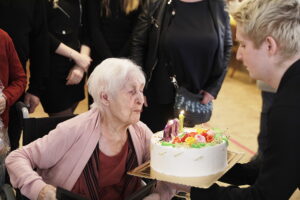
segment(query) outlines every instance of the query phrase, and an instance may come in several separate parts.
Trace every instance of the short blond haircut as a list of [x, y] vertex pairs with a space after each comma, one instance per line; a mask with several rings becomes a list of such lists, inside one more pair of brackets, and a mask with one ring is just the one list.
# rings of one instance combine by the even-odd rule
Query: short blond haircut
[[259, 48], [268, 35], [275, 39], [279, 48], [280, 54], [284, 59], [289, 58], [295, 55], [299, 52], [300, 48], [300, 0], [244, 0], [240, 6], [236, 10], [231, 13], [233, 17], [236, 21], [243, 34], [251, 40], [256, 48]]
[[93, 97], [94, 103], [90, 107], [98, 107], [102, 111], [102, 106], [100, 102], [100, 95], [102, 92], [106, 93], [110, 95], [115, 95], [127, 82], [129, 77], [139, 81], [140, 83], [145, 84], [145, 77], [143, 72], [141, 68], [130, 60], [129, 59], [115, 58], [107, 58], [96, 67], [91, 74], [88, 80], [88, 90], [89, 94]]

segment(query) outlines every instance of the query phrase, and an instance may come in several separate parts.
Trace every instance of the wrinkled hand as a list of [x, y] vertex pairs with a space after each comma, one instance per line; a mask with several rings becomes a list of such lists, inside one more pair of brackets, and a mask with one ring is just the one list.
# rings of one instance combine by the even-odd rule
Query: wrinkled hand
[[175, 136], [177, 136], [179, 132], [179, 120], [175, 118], [176, 119], [170, 120], [168, 121], [164, 129], [163, 136], [163, 141], [167, 141], [168, 142], [172, 140], [172, 135]]
[[202, 104], [206, 104], [210, 102], [215, 99], [211, 94], [203, 90], [202, 91], [201, 89], [200, 94], [203, 94], [203, 98], [201, 102]]
[[33, 113], [38, 105], [39, 105], [40, 101], [39, 97], [36, 96], [30, 93], [26, 92], [25, 95], [24, 102], [25, 104], [28, 108], [29, 109], [29, 113]]
[[82, 68], [83, 68], [83, 69], [86, 73], [88, 70], [88, 68], [92, 60], [88, 55], [77, 53], [79, 54], [76, 54], [73, 58], [74, 62], [75, 60], [76, 65]]
[[70, 70], [70, 71], [66, 79], [67, 80], [66, 85], [72, 85], [79, 84], [84, 76], [84, 70], [80, 67], [76, 65]]
[[180, 184], [173, 184], [177, 191], [183, 192], [190, 193], [191, 187], [191, 186], [184, 185]]
[[157, 193], [153, 193], [149, 195], [142, 199], [145, 200], [160, 200], [160, 195]]
[[56, 188], [54, 186], [50, 185], [46, 185], [40, 192], [38, 196], [38, 199], [36, 200], [56, 200]]
[[0, 96], [0, 113], [1, 115], [4, 111], [6, 107], [6, 99], [2, 96]]

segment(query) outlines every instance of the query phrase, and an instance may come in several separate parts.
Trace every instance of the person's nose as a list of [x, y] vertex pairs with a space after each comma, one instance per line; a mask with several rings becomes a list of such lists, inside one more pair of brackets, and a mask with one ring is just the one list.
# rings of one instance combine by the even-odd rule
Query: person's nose
[[144, 96], [143, 92], [138, 92], [137, 96], [136, 101], [139, 105], [142, 104], [144, 104]]
[[242, 59], [241, 47], [238, 47], [238, 49], [236, 55], [236, 59], [241, 61]]

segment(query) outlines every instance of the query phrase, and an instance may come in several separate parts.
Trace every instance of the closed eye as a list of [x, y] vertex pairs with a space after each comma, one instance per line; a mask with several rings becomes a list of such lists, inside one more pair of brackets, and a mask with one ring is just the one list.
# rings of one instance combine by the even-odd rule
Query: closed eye
[[131, 90], [128, 92], [132, 95], [136, 94], [136, 90]]
[[246, 47], [246, 45], [238, 41], [239, 47], [244, 48]]

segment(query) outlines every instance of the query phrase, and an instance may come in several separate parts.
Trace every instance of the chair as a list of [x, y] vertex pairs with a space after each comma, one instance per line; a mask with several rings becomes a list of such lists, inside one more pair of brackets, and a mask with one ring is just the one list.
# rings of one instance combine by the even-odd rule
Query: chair
[[16, 199], [15, 194], [13, 189], [10, 185], [5, 183], [6, 177], [7, 175], [5, 166], [4, 161], [6, 157], [6, 153], [5, 155], [1, 154], [3, 155], [0, 155], [0, 200], [14, 200]]
[[0, 199], [3, 200], [16, 200], [15, 194], [12, 187], [8, 184], [5, 184], [1, 186], [0, 191]]
[[23, 140], [22, 145], [26, 145], [35, 140], [49, 133], [49, 131], [53, 130], [59, 123], [69, 119], [77, 115], [62, 116], [60, 117], [53, 117], [33, 118], [29, 118], [28, 110], [26, 106], [23, 102], [17, 102], [16, 106], [17, 106], [18, 113], [19, 117], [21, 120], [21, 124], [23, 132]]
[[130, 196], [125, 199], [126, 200], [141, 200], [145, 197], [150, 194], [157, 181], [155, 180], [150, 180], [146, 179], [144, 180], [146, 184], [146, 185], [138, 189], [135, 193], [130, 195]]
[[[77, 115], [73, 115], [58, 117], [50, 117], [34, 118], [30, 118], [29, 115], [28, 109], [24, 103], [22, 102], [17, 102], [16, 105], [17, 106], [18, 116], [21, 121], [21, 125], [23, 132], [23, 140], [22, 145], [26, 145], [35, 140], [49, 133], [49, 131], [53, 130], [59, 123], [69, 119]], [[21, 195], [19, 190], [17, 188], [16, 191], [16, 196], [17, 200], [26, 200], [29, 199]]]

